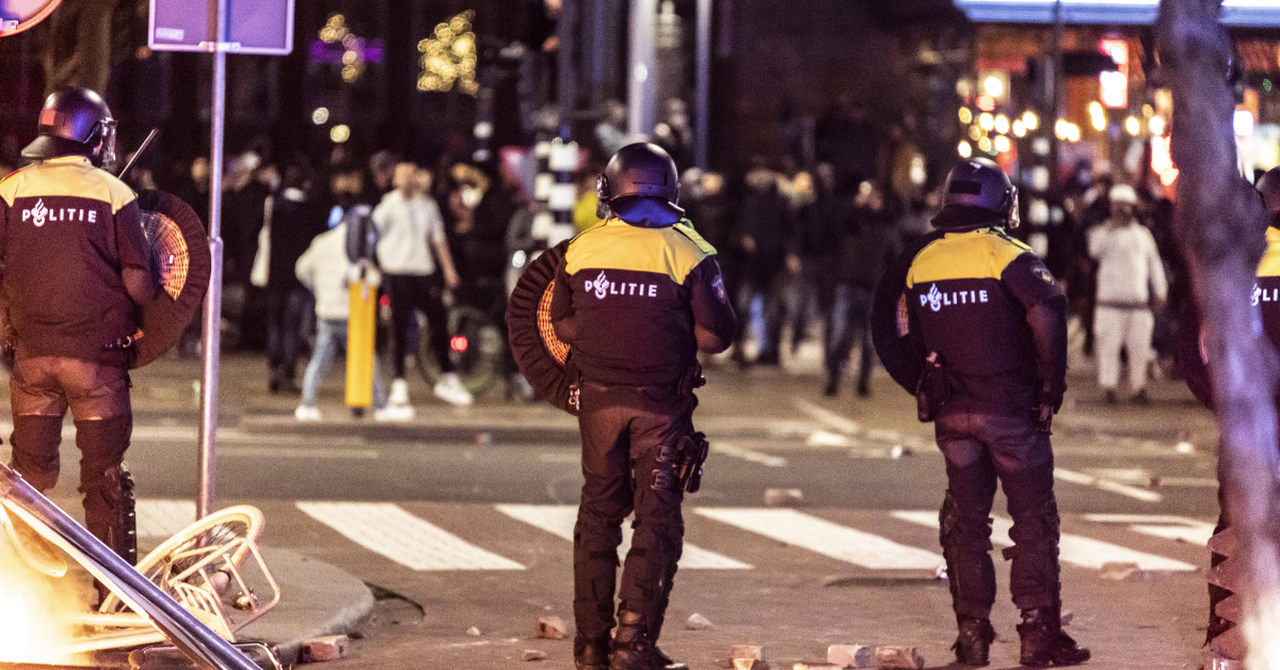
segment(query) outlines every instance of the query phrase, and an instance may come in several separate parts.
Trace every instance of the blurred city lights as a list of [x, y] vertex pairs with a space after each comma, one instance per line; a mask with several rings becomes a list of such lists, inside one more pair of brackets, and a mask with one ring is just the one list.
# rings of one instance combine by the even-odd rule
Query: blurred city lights
[[1010, 129], [1010, 122], [1007, 116], [1003, 114], [997, 115], [994, 120], [994, 128], [996, 132], [1003, 135], [1008, 133]]
[[993, 74], [986, 76], [983, 80], [983, 92], [987, 95], [994, 99], [998, 99], [1004, 96], [1005, 90], [1005, 85], [1003, 81], [999, 76]]
[[364, 39], [351, 32], [345, 22], [345, 17], [342, 13], [330, 16], [325, 25], [319, 32], [320, 39], [327, 44], [340, 44], [344, 50], [340, 59], [343, 66], [339, 72], [344, 82], [353, 83], [358, 80], [365, 70], [364, 53], [366, 44]]
[[1149, 104], [1144, 104], [1142, 107], [1142, 113], [1144, 118], [1148, 118], [1152, 117], [1155, 113], [1154, 107]]
[[1090, 122], [1092, 127], [1096, 130], [1100, 132], [1105, 130], [1107, 126], [1107, 122], [1105, 116], [1100, 115], [1091, 116]]
[[1037, 130], [1039, 123], [1039, 117], [1032, 111], [1029, 110], [1024, 112], [1021, 118], [1022, 123], [1028, 132]]
[[968, 134], [970, 139], [976, 142], [983, 136], [983, 132], [977, 125], [969, 126], [969, 130]]
[[990, 138], [984, 136], [978, 140], [978, 146], [979, 150], [987, 153], [991, 153], [993, 149], [993, 144]]
[[1142, 124], [1135, 116], [1128, 116], [1125, 121], [1125, 130], [1129, 135], [1136, 136], [1140, 134], [1142, 129]]
[[330, 131], [330, 138], [333, 143], [344, 143], [350, 139], [350, 128], [345, 124], [339, 124], [332, 127]]
[[1012, 122], [1012, 132], [1016, 137], [1021, 138], [1025, 136], [1027, 132], [1026, 126], [1020, 118]]
[[1252, 136], [1255, 124], [1253, 114], [1247, 110], [1239, 109], [1234, 112], [1233, 125], [1236, 136], [1247, 137]]
[[970, 158], [972, 155], [972, 147], [968, 141], [960, 141], [957, 149], [959, 155], [963, 158]]
[[1011, 147], [1012, 147], [1011, 142], [1007, 136], [1003, 135], [1000, 135], [995, 138], [994, 143], [995, 150], [999, 153], [1004, 153], [1010, 151]]
[[328, 121], [329, 117], [329, 110], [325, 107], [319, 107], [313, 111], [311, 119], [315, 125], [322, 125]]
[[1095, 116], [1104, 115], [1104, 109], [1100, 101], [1095, 100], [1088, 103], [1087, 109], [1089, 116]]
[[456, 84], [458, 91], [474, 97], [480, 89], [475, 76], [477, 59], [476, 38], [472, 26], [474, 11], [468, 10], [436, 25], [432, 34], [418, 43], [421, 69], [417, 84], [418, 90], [442, 92], [452, 90]]
[[992, 112], [995, 108], [995, 100], [991, 97], [987, 95], [980, 95], [976, 100], [975, 105], [981, 110], [985, 112]]
[[1162, 116], [1154, 115], [1148, 121], [1148, 129], [1152, 135], [1159, 136], [1164, 134], [1166, 127], [1166, 121]]
[[993, 115], [989, 113], [984, 113], [979, 116], [978, 123], [982, 130], [990, 132], [989, 131], [993, 130], [995, 124]]
[[961, 107], [959, 110], [959, 119], [961, 123], [966, 125], [972, 122], [973, 118], [972, 111], [967, 107]]
[[1072, 142], [1079, 142], [1081, 135], [1079, 126], [1064, 119], [1058, 119], [1055, 123], [1055, 134], [1059, 139]]

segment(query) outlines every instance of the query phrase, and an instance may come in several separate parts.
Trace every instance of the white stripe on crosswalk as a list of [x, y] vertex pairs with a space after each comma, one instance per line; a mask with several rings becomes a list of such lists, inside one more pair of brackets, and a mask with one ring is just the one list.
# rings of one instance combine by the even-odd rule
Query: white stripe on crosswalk
[[135, 504], [137, 535], [144, 538], [169, 538], [196, 521], [196, 503], [191, 500], [163, 499], [138, 499]]
[[935, 569], [944, 562], [941, 556], [929, 551], [900, 544], [883, 537], [849, 528], [791, 509], [740, 508], [697, 508], [695, 512], [709, 518], [839, 560], [874, 569]]
[[[563, 539], [572, 541], [577, 512], [577, 506], [565, 505], [499, 504], [494, 507], [508, 516], [543, 530]], [[682, 569], [752, 569], [753, 566], [685, 542], [679, 566]], [[624, 523], [622, 528], [623, 534], [622, 544], [619, 549], [620, 555], [624, 555], [629, 550], [633, 532], [629, 523]]]
[[1054, 468], [1054, 478], [1066, 482], [1094, 487], [1146, 502], [1159, 502], [1164, 499], [1161, 494], [1150, 490], [1124, 484], [1108, 479], [1061, 468]]
[[[1196, 567], [1184, 562], [1138, 551], [1107, 542], [1070, 534], [1062, 534], [1060, 540], [1060, 560], [1064, 563], [1090, 568], [1100, 568], [1103, 564], [1112, 562], [1135, 563], [1143, 570], [1164, 571], [1195, 571]], [[934, 511], [895, 511], [890, 514], [896, 518], [927, 527], [938, 528], [939, 524], [938, 513]], [[1012, 546], [1013, 542], [1008, 535], [1013, 523], [1009, 519], [998, 517], [993, 519], [992, 542], [998, 546]]]
[[1087, 514], [1083, 517], [1089, 521], [1101, 523], [1126, 524], [1130, 530], [1144, 534], [1202, 546], [1207, 544], [1214, 531], [1214, 524], [1186, 517], [1167, 515], [1111, 514]]
[[391, 503], [331, 502], [310, 502], [300, 501], [296, 503], [298, 509], [358, 544], [395, 562], [417, 571], [474, 570], [524, 570], [523, 565], [471, 544]]

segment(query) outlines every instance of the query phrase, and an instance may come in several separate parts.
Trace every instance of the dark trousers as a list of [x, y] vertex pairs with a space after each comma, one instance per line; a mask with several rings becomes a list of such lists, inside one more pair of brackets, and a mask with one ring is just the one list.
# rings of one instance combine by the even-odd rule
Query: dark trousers
[[682, 547], [684, 525], [682, 514], [683, 489], [652, 489], [661, 445], [674, 446], [680, 438], [691, 432], [692, 401], [672, 388], [606, 386], [587, 382], [581, 386], [579, 422], [582, 440], [582, 468], [584, 480], [574, 537], [575, 615], [578, 636], [593, 641], [607, 640], [614, 623], [614, 592], [617, 579], [617, 550], [622, 538], [621, 527], [624, 517], [635, 512], [633, 543], [623, 566], [618, 609], [640, 613], [648, 625], [650, 640], [657, 641]]
[[864, 390], [868, 389], [873, 358], [869, 321], [874, 294], [871, 289], [841, 283], [835, 286], [825, 341], [824, 361], [829, 382], [838, 383], [844, 366], [848, 360], [855, 342], [859, 342], [860, 352], [858, 379], [858, 389]]
[[449, 356], [449, 342], [448, 319], [443, 302], [443, 286], [438, 274], [432, 275], [385, 275], [390, 303], [393, 328], [392, 346], [393, 358], [393, 378], [405, 377], [405, 359], [413, 350], [413, 335], [417, 326], [416, 315], [419, 310], [426, 315], [430, 346], [442, 373], [454, 372], [455, 367]]
[[948, 570], [954, 610], [958, 616], [988, 618], [995, 598], [994, 566], [990, 554], [991, 512], [997, 481], [1004, 489], [1013, 523], [1010, 535], [1015, 545], [1003, 551], [1006, 559], [1012, 559], [1010, 585], [1012, 600], [1021, 610], [1058, 605], [1059, 601], [1059, 517], [1053, 490], [1053, 457], [1048, 433], [1039, 432], [1031, 419], [960, 411], [942, 412], [935, 421], [936, 441], [945, 458], [948, 487], [940, 515], [940, 538]]
[[295, 377], [303, 324], [310, 309], [309, 293], [303, 288], [268, 288], [267, 290], [267, 357], [273, 377], [292, 381]]
[[132, 482], [121, 464], [131, 439], [132, 418], [127, 371], [120, 365], [106, 365], [69, 357], [44, 356], [17, 359], [10, 380], [14, 428], [11, 438], [13, 468], [38, 490], [47, 491], [56, 485], [60, 469], [59, 446], [64, 415], [69, 408], [76, 424], [76, 443], [81, 453], [79, 490], [82, 494], [87, 529], [114, 550], [132, 561], [131, 552], [136, 551], [132, 534]]

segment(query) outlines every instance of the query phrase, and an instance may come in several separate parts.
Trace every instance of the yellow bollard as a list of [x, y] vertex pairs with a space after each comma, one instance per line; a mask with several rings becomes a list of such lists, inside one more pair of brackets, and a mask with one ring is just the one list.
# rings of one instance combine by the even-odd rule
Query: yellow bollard
[[353, 408], [363, 408], [372, 406], [372, 387], [375, 345], [377, 285], [365, 279], [351, 282], [349, 290], [349, 307], [345, 396], [346, 404]]

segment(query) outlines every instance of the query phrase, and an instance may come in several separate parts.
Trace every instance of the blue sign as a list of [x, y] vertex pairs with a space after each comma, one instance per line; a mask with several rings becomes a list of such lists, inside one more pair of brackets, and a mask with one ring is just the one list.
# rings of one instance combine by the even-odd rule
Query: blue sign
[[[1056, 5], [1064, 24], [1092, 24], [1149, 25], [1154, 23], [1158, 12], [1159, 0], [955, 0], [955, 4], [974, 22], [1054, 23]], [[1280, 0], [1224, 0], [1220, 18], [1224, 25], [1240, 27], [1280, 27]]]
[[230, 53], [283, 55], [291, 52], [293, 39], [294, 0], [151, 0], [148, 43], [152, 49], [171, 51], [212, 51], [217, 38], [212, 11], [219, 8], [224, 12], [227, 35], [223, 51]]

